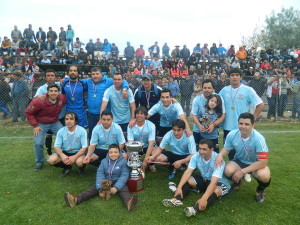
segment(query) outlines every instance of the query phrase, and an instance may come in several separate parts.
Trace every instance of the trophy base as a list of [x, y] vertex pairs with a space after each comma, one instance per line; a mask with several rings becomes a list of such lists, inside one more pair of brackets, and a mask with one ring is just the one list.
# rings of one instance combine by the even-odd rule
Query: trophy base
[[127, 182], [127, 185], [130, 193], [136, 193], [144, 190], [144, 179], [140, 176], [139, 178], [135, 179], [129, 178]]

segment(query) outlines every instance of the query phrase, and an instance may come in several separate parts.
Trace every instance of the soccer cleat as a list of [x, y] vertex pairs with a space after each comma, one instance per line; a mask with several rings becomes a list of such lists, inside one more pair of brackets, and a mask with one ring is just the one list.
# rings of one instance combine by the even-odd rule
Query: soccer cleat
[[64, 194], [64, 198], [66, 202], [67, 205], [72, 208], [73, 207], [77, 205], [77, 197], [73, 195], [72, 196], [69, 192], [65, 192]]
[[72, 167], [72, 166], [64, 168], [63, 169], [61, 175], [61, 177], [64, 177], [68, 175], [69, 174]]
[[197, 215], [196, 214], [196, 210], [192, 207], [186, 207], [184, 210], [186, 217], [189, 217]]
[[127, 205], [127, 210], [129, 211], [133, 211], [136, 207], [138, 203], [138, 196], [132, 196], [128, 202]]
[[38, 172], [39, 171], [42, 169], [43, 165], [36, 165], [34, 169], [34, 171]]
[[264, 198], [265, 192], [261, 191], [256, 193], [256, 197], [255, 198], [257, 202], [262, 203], [264, 202]]
[[249, 183], [250, 181], [251, 183], [251, 175], [247, 173], [247, 174], [244, 175], [244, 180]]
[[171, 169], [168, 177], [168, 179], [173, 179], [175, 176], [176, 170], [175, 167], [172, 171]]
[[152, 173], [155, 173], [156, 172], [156, 168], [155, 165], [149, 165], [149, 168]]
[[171, 199], [166, 199], [162, 200], [162, 204], [166, 207], [172, 207], [181, 206], [183, 205], [182, 201], [175, 199], [177, 198], [173, 198]]
[[177, 188], [176, 189], [176, 184], [173, 182], [169, 182], [169, 189], [173, 192], [175, 192]]

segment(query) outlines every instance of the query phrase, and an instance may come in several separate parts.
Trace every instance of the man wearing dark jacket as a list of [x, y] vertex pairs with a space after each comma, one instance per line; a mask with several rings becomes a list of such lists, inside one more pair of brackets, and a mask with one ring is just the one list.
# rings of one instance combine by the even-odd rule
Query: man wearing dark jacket
[[180, 85], [181, 97], [181, 105], [183, 109], [183, 110], [186, 114], [186, 117], [189, 117], [190, 115], [190, 104], [191, 96], [194, 90], [194, 86], [192, 81], [190, 80], [190, 76], [188, 75], [186, 75], [184, 80], [181, 81], [179, 87]]
[[42, 27], [39, 27], [39, 30], [36, 34], [36, 38], [37, 40], [42, 39], [44, 43], [46, 39], [46, 34], [42, 29]]

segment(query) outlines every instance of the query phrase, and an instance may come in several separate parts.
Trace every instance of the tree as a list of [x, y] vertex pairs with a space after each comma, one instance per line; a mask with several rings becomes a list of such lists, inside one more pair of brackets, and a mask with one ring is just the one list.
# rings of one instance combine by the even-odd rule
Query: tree
[[253, 30], [252, 34], [249, 36], [242, 36], [241, 45], [245, 45], [250, 48], [250, 47], [254, 47], [256, 48], [265, 46], [268, 38], [266, 33], [264, 29], [266, 28], [262, 25], [256, 24], [255, 28]]
[[300, 12], [292, 7], [288, 9], [282, 8], [280, 13], [279, 11], [276, 15], [274, 11], [272, 11], [271, 15], [266, 17], [266, 25], [265, 29], [268, 37], [268, 42], [264, 44], [268, 44], [275, 45], [277, 44], [281, 46], [291, 47], [295, 47], [300, 46]]

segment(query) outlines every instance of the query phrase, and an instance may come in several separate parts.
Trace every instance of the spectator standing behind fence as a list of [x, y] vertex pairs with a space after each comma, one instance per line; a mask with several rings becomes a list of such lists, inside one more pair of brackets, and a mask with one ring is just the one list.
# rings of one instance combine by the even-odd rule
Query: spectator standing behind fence
[[60, 27], [59, 39], [60, 39], [65, 42], [66, 42], [66, 30], [65, 32], [63, 27]]
[[162, 58], [171, 58], [170, 54], [169, 53], [170, 49], [168, 45], [166, 44], [168, 43], [164, 43], [164, 44], [162, 48]]
[[289, 86], [290, 89], [293, 94], [293, 105], [291, 118], [300, 120], [300, 81], [298, 81], [298, 82]]
[[36, 38], [37, 40], [42, 39], [44, 43], [46, 39], [46, 34], [42, 29], [42, 27], [39, 27], [39, 30], [36, 34]]
[[23, 36], [26, 41], [33, 41], [34, 38], [35, 42], [37, 41], [37, 40], [35, 36], [33, 29], [32, 31], [32, 26], [33, 25], [29, 24], [27, 29], [26, 27], [23, 33]]
[[26, 119], [25, 114], [25, 110], [27, 106], [29, 99], [29, 89], [28, 85], [24, 80], [22, 77], [21, 73], [17, 72], [14, 75], [14, 80], [12, 89], [13, 107], [13, 112], [12, 110], [13, 115], [12, 122], [18, 122], [18, 117], [20, 116], [22, 121], [25, 121]]
[[259, 72], [255, 72], [254, 74], [254, 78], [249, 82], [249, 86], [253, 88], [259, 97], [261, 97], [264, 93], [266, 91], [267, 81], [263, 76], [262, 78]]
[[94, 53], [95, 47], [93, 41], [93, 39], [89, 39], [89, 43], [87, 43], [85, 48], [87, 52], [87, 56], [92, 55], [92, 61], [94, 58]]
[[[85, 45], [85, 43], [81, 42], [79, 38], [80, 37], [77, 37], [75, 42], [74, 43], [74, 56], [77, 56], [80, 51], [81, 47], [81, 45]], [[73, 46], [72, 47], [73, 49]]]
[[17, 40], [23, 39], [22, 38], [22, 34], [20, 30], [18, 30], [16, 25], [15, 25], [13, 30], [11, 32], [11, 37], [12, 39], [17, 38]]
[[67, 48], [69, 50], [70, 50], [70, 46], [71, 44], [71, 49], [73, 52], [73, 40], [75, 36], [74, 30], [73, 30], [71, 25], [69, 23], [68, 28], [66, 31]]
[[183, 80], [180, 83], [179, 88], [180, 86], [181, 96], [181, 105], [183, 109], [183, 110], [186, 114], [186, 117], [189, 117], [190, 115], [190, 104], [192, 93], [193, 95], [194, 87], [193, 83], [190, 79], [190, 77], [189, 75], [185, 75]]
[[126, 58], [126, 62], [128, 65], [128, 62], [134, 58], [135, 51], [134, 49], [130, 44], [130, 42], [127, 42], [127, 46], [124, 50], [124, 55]]
[[4, 112], [3, 113], [2, 118], [5, 119], [12, 115], [11, 114], [11, 113], [7, 107], [8, 102], [12, 101], [11, 100], [10, 94], [11, 90], [9, 85], [4, 79], [4, 77], [0, 77], [0, 111]]

